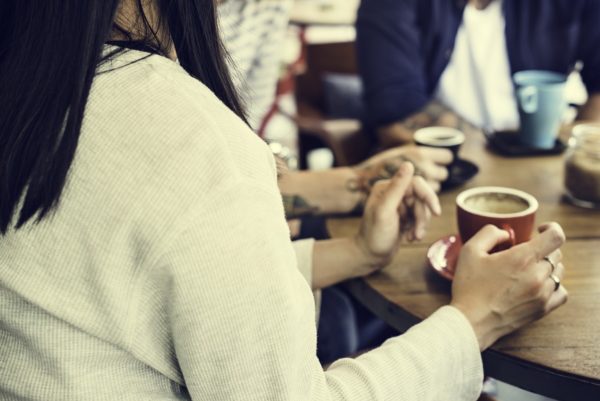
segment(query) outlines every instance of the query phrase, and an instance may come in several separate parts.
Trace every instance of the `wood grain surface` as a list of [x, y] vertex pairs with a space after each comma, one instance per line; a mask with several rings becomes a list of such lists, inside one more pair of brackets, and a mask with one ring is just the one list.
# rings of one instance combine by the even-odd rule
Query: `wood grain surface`
[[[461, 156], [476, 163], [480, 169], [479, 174], [464, 186], [441, 194], [440, 198], [444, 212], [443, 216], [433, 221], [427, 236], [421, 243], [405, 244], [388, 267], [375, 275], [348, 283], [348, 287], [360, 301], [393, 326], [403, 331], [450, 301], [450, 283], [433, 272], [426, 262], [427, 247], [442, 236], [456, 233], [455, 197], [464, 189], [476, 186], [505, 186], [523, 190], [535, 196], [540, 203], [536, 222], [556, 221], [562, 225], [567, 236], [567, 242], [563, 249], [566, 271], [564, 283], [570, 294], [568, 303], [556, 312], [529, 326], [499, 341], [484, 357], [486, 372], [524, 388], [559, 399], [600, 400], [600, 211], [581, 209], [563, 201], [564, 186], [563, 182], [564, 156], [509, 158], [495, 155], [486, 148], [484, 136], [471, 136], [461, 150]], [[360, 219], [329, 219], [328, 227], [333, 237], [352, 235], [358, 230]]]

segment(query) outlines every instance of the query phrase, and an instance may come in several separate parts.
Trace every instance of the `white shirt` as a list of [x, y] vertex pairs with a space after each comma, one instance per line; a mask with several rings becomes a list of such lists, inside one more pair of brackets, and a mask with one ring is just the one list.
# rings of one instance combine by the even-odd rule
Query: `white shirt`
[[494, 0], [484, 10], [479, 10], [469, 3], [465, 8], [462, 23], [457, 33], [454, 49], [449, 63], [442, 75], [436, 93], [436, 98], [449, 107], [475, 126], [497, 130], [506, 130], [519, 128], [519, 119], [506, 43], [505, 28], [505, 21], [502, 8], [502, 0]]

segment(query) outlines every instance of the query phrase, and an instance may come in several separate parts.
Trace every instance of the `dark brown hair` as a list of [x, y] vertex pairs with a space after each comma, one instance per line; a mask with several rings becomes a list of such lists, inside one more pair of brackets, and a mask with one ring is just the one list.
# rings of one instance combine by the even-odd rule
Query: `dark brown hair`
[[[119, 32], [133, 38], [131, 33], [113, 22], [121, 0], [2, 0], [0, 4], [0, 232], [5, 234], [17, 213], [16, 229], [33, 218], [41, 220], [58, 204], [77, 146], [86, 104], [98, 64], [102, 62], [103, 47], [113, 33]], [[227, 70], [223, 48], [219, 39], [214, 0], [156, 0], [160, 20], [161, 32], [170, 32], [169, 38], [161, 38], [156, 28], [151, 26], [143, 11], [142, 0], [136, 0], [145, 34], [139, 39], [155, 47], [164, 55], [171, 46], [175, 47], [181, 65], [191, 75], [205, 84], [228, 106], [243, 119], [243, 111]]]

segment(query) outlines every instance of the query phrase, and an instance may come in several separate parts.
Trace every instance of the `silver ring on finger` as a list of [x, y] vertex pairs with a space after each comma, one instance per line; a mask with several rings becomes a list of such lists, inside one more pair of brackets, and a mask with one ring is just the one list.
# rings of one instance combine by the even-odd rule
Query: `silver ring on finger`
[[559, 278], [554, 274], [550, 274], [549, 278], [553, 281], [555, 285], [554, 290], [555, 291], [556, 291], [560, 288], [561, 282]]
[[551, 266], [552, 270], [551, 269], [551, 273], [554, 273], [556, 269], [556, 264], [547, 256], [546, 255], [543, 259], [548, 262]]

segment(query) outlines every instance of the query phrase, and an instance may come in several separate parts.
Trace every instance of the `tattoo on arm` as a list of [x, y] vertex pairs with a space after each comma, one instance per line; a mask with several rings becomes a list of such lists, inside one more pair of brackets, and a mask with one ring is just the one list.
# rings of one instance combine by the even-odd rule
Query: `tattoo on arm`
[[387, 160], [381, 164], [371, 165], [360, 168], [357, 172], [357, 177], [349, 179], [346, 183], [346, 190], [354, 194], [359, 192], [364, 195], [353, 210], [351, 214], [360, 214], [364, 207], [367, 198], [371, 190], [376, 183], [382, 180], [391, 179], [397, 172], [400, 166], [404, 162], [410, 162], [415, 167], [415, 175], [424, 176], [424, 173], [411, 158], [401, 155], [394, 158]]
[[287, 220], [288, 219], [293, 219], [302, 217], [306, 216], [310, 216], [318, 214], [320, 208], [310, 205], [305, 199], [298, 195], [293, 195], [283, 194], [282, 197]]
[[421, 128], [438, 125], [456, 128], [464, 132], [469, 132], [477, 129], [474, 126], [456, 114], [455, 112], [438, 101], [432, 101], [420, 112], [404, 120], [401, 124], [404, 127], [409, 130], [414, 131]]
[[380, 164], [367, 166], [359, 169], [358, 172], [358, 178], [349, 179], [346, 185], [347, 190], [351, 192], [363, 192], [367, 195], [373, 186], [379, 181], [383, 180], [390, 179], [396, 174], [402, 163], [407, 162], [413, 164], [415, 176], [425, 176], [424, 172], [419, 167], [415, 161], [408, 157], [401, 155], [385, 161]]

